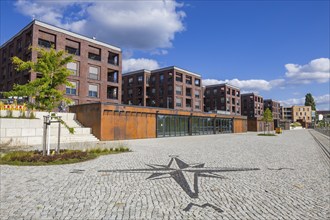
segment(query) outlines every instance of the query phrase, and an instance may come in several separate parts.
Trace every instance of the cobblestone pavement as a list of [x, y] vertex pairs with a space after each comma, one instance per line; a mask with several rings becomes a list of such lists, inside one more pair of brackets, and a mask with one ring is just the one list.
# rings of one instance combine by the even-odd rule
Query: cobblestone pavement
[[128, 145], [134, 152], [104, 156], [94, 160], [76, 164], [53, 166], [29, 167], [1, 166], [0, 219], [197, 219], [329, 219], [330, 177], [329, 168], [324, 161], [318, 146], [307, 130], [298, 130], [296, 131], [287, 131], [276, 137], [260, 137], [255, 133], [214, 135], [202, 136], [133, 140], [121, 142]]

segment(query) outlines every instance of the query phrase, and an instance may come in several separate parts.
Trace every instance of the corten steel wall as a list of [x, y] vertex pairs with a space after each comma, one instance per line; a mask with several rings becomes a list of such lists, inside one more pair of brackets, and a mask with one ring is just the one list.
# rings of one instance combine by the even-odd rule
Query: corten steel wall
[[71, 106], [69, 111], [76, 113], [78, 121], [85, 126], [92, 127], [92, 133], [102, 141], [109, 140], [137, 139], [142, 138], [157, 138], [156, 130], [157, 114], [168, 115], [193, 116], [215, 118], [229, 118], [233, 119], [233, 133], [247, 132], [247, 121], [246, 117], [238, 116], [233, 117], [214, 114], [210, 114], [194, 112], [174, 110], [158, 108], [150, 108], [146, 107], [130, 106], [101, 103], [90, 103], [81, 105]]
[[100, 139], [101, 135], [101, 131], [102, 127], [101, 122], [101, 117], [102, 107], [101, 103], [92, 103], [90, 104], [84, 104], [80, 105], [70, 106], [70, 112], [74, 112], [76, 114], [76, 118], [83, 126], [92, 128], [92, 131], [93, 135], [94, 135]]

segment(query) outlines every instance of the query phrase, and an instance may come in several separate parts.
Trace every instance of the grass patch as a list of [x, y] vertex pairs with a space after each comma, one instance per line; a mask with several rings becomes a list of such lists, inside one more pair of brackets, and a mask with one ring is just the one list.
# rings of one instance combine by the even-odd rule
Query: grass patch
[[272, 134], [258, 134], [258, 136], [276, 136], [278, 135]]
[[107, 149], [107, 148], [101, 149], [103, 148], [95, 148], [84, 151], [76, 150], [61, 150], [59, 154], [52, 153], [50, 156], [43, 156], [41, 151], [14, 151], [0, 154], [0, 164], [14, 165], [21, 166], [32, 166], [51, 165], [55, 165], [76, 163], [94, 159], [102, 155], [115, 154], [124, 152], [128, 152], [131, 150], [126, 147], [119, 147], [117, 148], [111, 148]]

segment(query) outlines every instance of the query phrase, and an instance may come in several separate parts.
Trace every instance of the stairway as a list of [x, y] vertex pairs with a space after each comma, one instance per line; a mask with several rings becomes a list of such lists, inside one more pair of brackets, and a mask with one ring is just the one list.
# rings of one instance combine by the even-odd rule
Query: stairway
[[[38, 146], [42, 144], [43, 126], [43, 116], [49, 114], [45, 112], [36, 112], [37, 119], [29, 119], [7, 118], [0, 118], [0, 147], [7, 146]], [[93, 142], [99, 141], [92, 133], [91, 128], [87, 128], [82, 126], [75, 118], [75, 113], [57, 113], [58, 116], [62, 116], [63, 121], [70, 127], [74, 128], [74, 134], [70, 134], [67, 128], [63, 125], [61, 125], [61, 130], [60, 143]], [[50, 127], [50, 144], [57, 144], [58, 138], [58, 123], [53, 123]]]

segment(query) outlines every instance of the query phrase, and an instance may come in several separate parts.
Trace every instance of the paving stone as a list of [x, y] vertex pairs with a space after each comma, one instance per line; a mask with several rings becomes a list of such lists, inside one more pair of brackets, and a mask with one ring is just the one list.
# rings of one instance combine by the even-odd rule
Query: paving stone
[[[131, 148], [133, 152], [114, 155], [103, 156], [94, 160], [76, 164], [54, 166], [20, 167], [0, 165], [0, 219], [330, 219], [330, 197], [329, 168], [323, 160], [319, 147], [307, 130], [296, 131], [287, 131], [275, 137], [260, 137], [255, 133], [200, 136], [134, 140], [115, 142], [102, 142], [100, 146], [111, 147], [123, 144]], [[87, 146], [77, 145], [82, 149]], [[81, 170], [78, 174], [75, 170]]]

